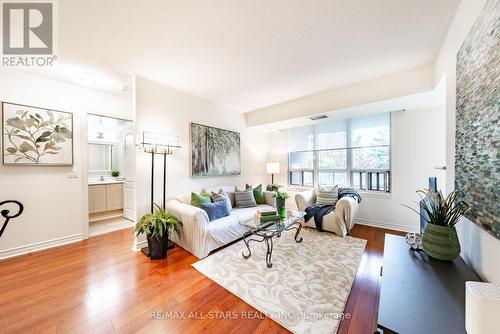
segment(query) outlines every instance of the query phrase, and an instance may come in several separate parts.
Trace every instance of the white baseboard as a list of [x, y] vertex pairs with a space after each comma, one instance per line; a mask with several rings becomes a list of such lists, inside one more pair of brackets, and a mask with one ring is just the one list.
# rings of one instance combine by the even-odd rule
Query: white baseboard
[[139, 251], [143, 248], [148, 246], [147, 240], [142, 240], [144, 241], [134, 242], [134, 247], [133, 245], [132, 250], [136, 252]]
[[83, 240], [83, 234], [76, 234], [68, 236], [57, 238], [50, 240], [18, 247], [13, 248], [5, 250], [0, 250], [0, 259], [4, 259], [43, 250], [60, 246], [76, 242]]
[[355, 223], [357, 224], [364, 225], [381, 228], [388, 229], [405, 232], [417, 232], [420, 230], [417, 228], [412, 228], [408, 226], [404, 225], [395, 224], [367, 219], [361, 218], [355, 218]]

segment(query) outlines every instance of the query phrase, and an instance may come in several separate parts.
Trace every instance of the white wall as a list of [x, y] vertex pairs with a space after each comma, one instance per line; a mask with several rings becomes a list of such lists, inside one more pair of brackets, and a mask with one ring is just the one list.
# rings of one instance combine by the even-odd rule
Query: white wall
[[246, 121], [248, 126], [255, 126], [269, 123], [306, 117], [330, 112], [333, 110], [338, 110], [388, 100], [432, 90], [434, 88], [433, 71], [433, 66], [424, 66], [419, 68], [413, 69], [395, 74], [358, 83], [326, 92], [300, 98], [245, 113]]
[[[163, 133], [179, 136], [182, 149], [168, 157], [167, 188], [166, 200], [178, 194], [198, 190], [206, 187], [220, 185], [242, 185], [246, 183], [260, 183], [266, 181], [265, 164], [267, 156], [266, 135], [255, 130], [247, 129], [243, 114], [222, 107], [202, 99], [139, 77], [136, 77], [135, 85], [136, 132], [139, 138], [142, 131], [147, 131]], [[241, 162], [242, 172], [240, 176], [197, 178], [190, 178], [190, 165], [189, 126], [190, 122], [194, 122], [241, 132]], [[137, 196], [137, 209], [138, 217], [149, 211], [150, 193], [151, 155], [139, 151], [136, 160]], [[162, 190], [161, 186], [162, 178], [161, 170], [162, 166], [162, 157], [158, 156], [156, 176], [155, 201], [160, 203], [162, 199]]]
[[[3, 101], [72, 112], [74, 117], [74, 167], [20, 167], [0, 165], [0, 200], [11, 199], [18, 200], [24, 204], [25, 210], [23, 214], [10, 222], [0, 241], [0, 258], [12, 256], [47, 247], [78, 240], [84, 236], [87, 223], [87, 181], [86, 168], [87, 164], [85, 147], [86, 143], [86, 113], [97, 113], [124, 117], [132, 115], [132, 104], [130, 100], [16, 71], [1, 70], [0, 75], [0, 100]], [[71, 172], [77, 173], [77, 178], [67, 178]]]
[[[435, 67], [435, 78], [437, 83], [442, 80], [446, 82], [446, 148], [447, 184], [446, 189], [449, 193], [454, 189], [455, 173], [454, 169], [455, 161], [455, 137], [456, 79], [456, 57], [459, 50], [484, 5], [487, 0], [462, 0], [459, 6], [437, 59]], [[500, 241], [467, 219], [463, 219], [457, 226], [462, 249], [462, 256], [484, 280], [500, 282], [500, 262], [497, 257], [500, 252]]]
[[[392, 163], [392, 194], [363, 194], [363, 199], [360, 204], [357, 223], [404, 231], [419, 231], [419, 219], [417, 214], [400, 204], [410, 205], [416, 209], [419, 207], [414, 202], [420, 198], [414, 193], [418, 189], [427, 188], [429, 175], [438, 177], [438, 184], [444, 184], [444, 171], [434, 169], [435, 166], [443, 166], [445, 162], [445, 116], [443, 108], [434, 107], [426, 109], [410, 109], [393, 113], [391, 121], [392, 131], [391, 135]], [[269, 153], [269, 160], [279, 161], [282, 165], [283, 172], [275, 178], [282, 184], [287, 184], [287, 131], [283, 130], [270, 134], [272, 146]]]

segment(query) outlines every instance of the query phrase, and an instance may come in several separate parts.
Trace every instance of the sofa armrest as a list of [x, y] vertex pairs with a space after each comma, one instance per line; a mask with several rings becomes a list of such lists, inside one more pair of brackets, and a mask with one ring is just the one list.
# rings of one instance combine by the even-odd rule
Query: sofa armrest
[[306, 208], [314, 204], [316, 200], [316, 195], [314, 191], [315, 190], [309, 190], [307, 191], [301, 192], [296, 194], [295, 197], [296, 204], [299, 211], [305, 211]]
[[203, 210], [197, 207], [183, 203], [177, 200], [173, 199], [166, 204], [166, 209], [178, 219], [182, 222], [180, 237], [174, 232], [171, 236], [173, 241], [199, 258], [202, 258], [207, 256], [209, 252], [206, 241], [207, 236], [209, 233], [209, 219], [207, 213]]
[[208, 216], [206, 212], [200, 208], [190, 205], [186, 204], [174, 199], [169, 201], [166, 205], [166, 209], [179, 220], [183, 223], [183, 228], [189, 228], [189, 225], [197, 224], [201, 227], [205, 227], [209, 225], [209, 220]]
[[266, 204], [272, 206], [272, 207], [276, 207], [276, 199], [274, 198], [275, 192], [273, 191], [264, 191], [264, 195], [266, 202]]
[[351, 197], [344, 197], [337, 201], [335, 208], [335, 214], [341, 226], [343, 231], [341, 236], [345, 236], [351, 229], [354, 225], [354, 220], [357, 214], [359, 204], [358, 204], [357, 200]]

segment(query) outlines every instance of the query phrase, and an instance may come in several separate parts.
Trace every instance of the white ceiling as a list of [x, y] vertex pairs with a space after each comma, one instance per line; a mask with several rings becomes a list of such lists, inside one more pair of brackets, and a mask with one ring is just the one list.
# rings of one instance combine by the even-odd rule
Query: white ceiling
[[131, 75], [136, 74], [243, 112], [412, 68], [433, 63], [460, 0], [310, 0], [306, 1], [276, 0], [214, 0], [210, 1], [180, 0], [84, 0], [59, 0], [58, 5], [58, 51], [61, 61], [111, 72]]

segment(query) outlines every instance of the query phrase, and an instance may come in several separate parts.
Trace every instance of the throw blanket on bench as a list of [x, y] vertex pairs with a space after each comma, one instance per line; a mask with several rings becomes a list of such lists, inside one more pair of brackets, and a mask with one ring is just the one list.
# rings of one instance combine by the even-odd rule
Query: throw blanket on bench
[[[306, 214], [304, 218], [306, 222], [313, 217], [316, 227], [317, 231], [323, 231], [323, 217], [331, 212], [335, 209], [335, 205], [317, 205], [315, 204], [305, 209]], [[339, 188], [338, 193], [338, 200], [344, 197], [351, 197], [357, 200], [359, 204], [361, 201], [361, 197], [359, 193], [354, 189], [345, 187], [346, 188]]]

